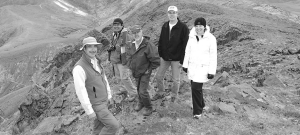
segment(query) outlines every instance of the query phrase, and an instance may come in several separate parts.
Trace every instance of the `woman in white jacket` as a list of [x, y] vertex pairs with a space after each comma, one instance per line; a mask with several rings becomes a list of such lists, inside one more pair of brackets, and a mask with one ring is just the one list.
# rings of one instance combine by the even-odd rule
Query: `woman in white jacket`
[[183, 64], [183, 70], [188, 73], [188, 77], [191, 81], [192, 96], [193, 106], [193, 118], [199, 119], [205, 106], [202, 89], [203, 83], [207, 82], [208, 80], [213, 78], [216, 73], [217, 63], [217, 44], [215, 36], [210, 33], [209, 28], [206, 24], [206, 20], [203, 18], [197, 18], [194, 23], [194, 26], [190, 32], [188, 41], [185, 52], [185, 56]]

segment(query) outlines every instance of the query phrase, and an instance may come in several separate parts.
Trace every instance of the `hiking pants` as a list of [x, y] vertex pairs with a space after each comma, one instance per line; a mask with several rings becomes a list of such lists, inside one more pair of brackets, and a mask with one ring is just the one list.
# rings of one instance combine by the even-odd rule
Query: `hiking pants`
[[120, 124], [119, 122], [108, 109], [107, 106], [103, 107], [103, 105], [93, 105], [93, 108], [95, 112], [97, 117], [98, 118], [94, 120], [94, 122], [93, 135], [115, 135], [119, 129], [120, 128]]
[[152, 109], [152, 106], [150, 96], [148, 90], [149, 83], [150, 79], [151, 71], [147, 74], [145, 74], [138, 78], [135, 78], [137, 86], [138, 95], [139, 99], [139, 102], [146, 108]]
[[192, 98], [193, 108], [193, 115], [197, 115], [202, 114], [203, 110], [203, 109], [205, 106], [205, 104], [203, 96], [203, 92], [202, 87], [203, 87], [203, 83], [193, 82], [191, 79]]
[[126, 87], [125, 88], [127, 91], [129, 95], [135, 95], [136, 93], [136, 88], [135, 88], [129, 75], [130, 73], [128, 72], [130, 72], [127, 66], [125, 66], [121, 64], [113, 64], [116, 78], [117, 78], [119, 82], [117, 83], [121, 82], [122, 83], [122, 87]]
[[177, 97], [179, 89], [180, 83], [180, 76], [181, 66], [179, 62], [180, 61], [166, 61], [162, 58], [161, 57], [160, 67], [159, 65], [158, 71], [157, 71], [155, 76], [157, 84], [158, 89], [157, 93], [161, 93], [165, 91], [164, 86], [164, 79], [166, 71], [168, 70], [171, 65], [172, 76], [173, 85], [172, 83], [172, 85], [171, 96], [176, 97]]

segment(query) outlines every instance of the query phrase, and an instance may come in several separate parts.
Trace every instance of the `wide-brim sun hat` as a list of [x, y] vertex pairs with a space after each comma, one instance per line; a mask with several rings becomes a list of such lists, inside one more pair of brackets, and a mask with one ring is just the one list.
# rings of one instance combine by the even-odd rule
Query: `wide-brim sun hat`
[[96, 39], [93, 37], [86, 37], [88, 38], [84, 38], [82, 42], [82, 48], [81, 46], [80, 50], [84, 50], [82, 49], [86, 46], [85, 45], [89, 44], [90, 45], [99, 45], [103, 43], [98, 43]]

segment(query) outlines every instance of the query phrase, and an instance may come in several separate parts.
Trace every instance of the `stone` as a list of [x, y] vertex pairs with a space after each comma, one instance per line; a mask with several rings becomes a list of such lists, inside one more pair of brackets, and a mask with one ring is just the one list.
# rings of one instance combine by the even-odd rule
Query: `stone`
[[233, 104], [227, 104], [223, 102], [220, 102], [218, 105], [219, 108], [224, 112], [237, 113]]
[[282, 50], [282, 54], [285, 55], [290, 55], [290, 53], [288, 49], [286, 48]]
[[66, 126], [68, 126], [74, 122], [75, 121], [79, 119], [79, 116], [77, 115], [78, 116], [68, 115], [66, 117], [65, 115], [62, 119], [62, 124]]
[[42, 134], [49, 133], [53, 131], [54, 131], [55, 127], [59, 126], [61, 122], [60, 117], [48, 117], [44, 119], [37, 127], [33, 132], [35, 134]]
[[223, 87], [227, 86], [231, 84], [235, 84], [235, 82], [233, 78], [225, 71], [224, 71], [221, 76], [219, 76], [213, 84], [214, 85], [218, 84], [222, 87]]
[[285, 84], [275, 75], [271, 75], [267, 77], [266, 78], [264, 82], [262, 83], [267, 86], [278, 87], [285, 88]]
[[267, 54], [273, 56], [277, 55], [277, 52], [274, 50], [272, 50]]
[[0, 115], [0, 125], [4, 120]]
[[300, 51], [298, 49], [294, 48], [289, 48], [288, 50], [290, 54], [296, 54]]
[[232, 85], [228, 87], [228, 90], [231, 91], [235, 92], [235, 91], [239, 93], [245, 97], [248, 95], [244, 95], [242, 94], [247, 94], [254, 98], [254, 99], [258, 99], [261, 98], [261, 97], [258, 92], [255, 91], [251, 85], [245, 84], [242, 84], [238, 85]]

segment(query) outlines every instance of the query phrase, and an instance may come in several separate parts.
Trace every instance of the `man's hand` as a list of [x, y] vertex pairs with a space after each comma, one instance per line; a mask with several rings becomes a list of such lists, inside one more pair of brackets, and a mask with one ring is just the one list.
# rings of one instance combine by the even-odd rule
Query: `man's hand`
[[89, 119], [97, 118], [96, 117], [96, 115], [94, 111], [92, 114], [88, 115]]
[[112, 104], [114, 104], [114, 102], [113, 98], [109, 98], [111, 99], [108, 99], [108, 106]]
[[212, 74], [208, 74], [207, 77], [209, 79], [213, 79], [214, 77], [214, 75]]
[[182, 70], [187, 73], [187, 71], [188, 69], [183, 67]]

